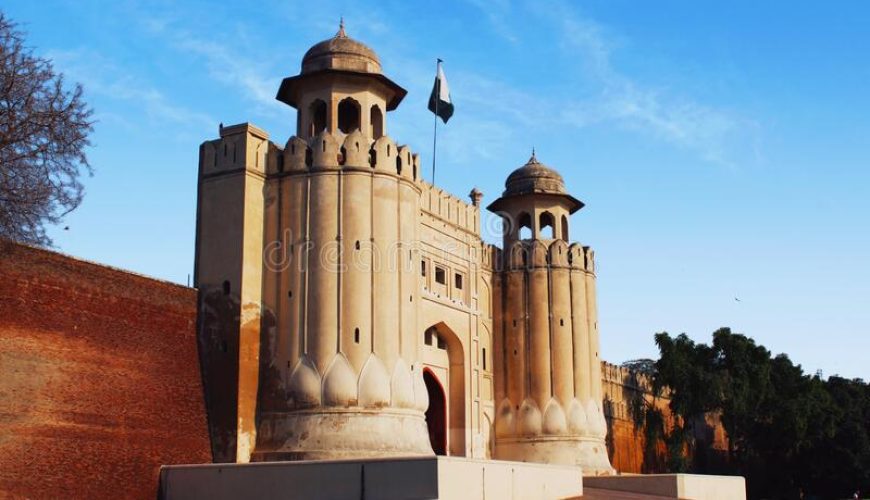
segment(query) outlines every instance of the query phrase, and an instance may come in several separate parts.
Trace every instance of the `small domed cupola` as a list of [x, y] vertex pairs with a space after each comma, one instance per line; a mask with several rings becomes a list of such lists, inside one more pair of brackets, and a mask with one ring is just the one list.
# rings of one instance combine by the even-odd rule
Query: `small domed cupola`
[[504, 249], [510, 248], [513, 242], [520, 240], [557, 240], [569, 241], [569, 216], [585, 205], [567, 192], [563, 178], [558, 172], [538, 161], [533, 148], [532, 154], [528, 161], [508, 176], [502, 196], [488, 206], [488, 210], [500, 216], [503, 221]]
[[335, 36], [312, 46], [303, 57], [300, 74], [284, 79], [277, 94], [276, 99], [298, 109], [304, 104], [304, 94], [313, 87], [322, 85], [339, 77], [346, 81], [355, 82], [377, 88], [377, 92], [383, 95], [387, 111], [395, 110], [407, 93], [403, 88], [382, 74], [380, 61], [376, 53], [371, 48], [347, 35], [342, 18], [339, 29]]
[[487, 207], [491, 212], [499, 212], [509, 204], [508, 200], [516, 197], [532, 195], [556, 196], [564, 199], [570, 214], [582, 208], [585, 204], [567, 193], [563, 178], [557, 171], [537, 160], [533, 149], [530, 159], [525, 164], [512, 172], [508, 177], [505, 183], [505, 190], [501, 197]]
[[366, 73], [381, 74], [381, 66], [378, 56], [371, 48], [360, 42], [347, 36], [342, 19], [338, 32], [334, 37], [320, 42], [311, 47], [302, 58], [301, 73], [306, 74], [326, 69], [338, 69]]

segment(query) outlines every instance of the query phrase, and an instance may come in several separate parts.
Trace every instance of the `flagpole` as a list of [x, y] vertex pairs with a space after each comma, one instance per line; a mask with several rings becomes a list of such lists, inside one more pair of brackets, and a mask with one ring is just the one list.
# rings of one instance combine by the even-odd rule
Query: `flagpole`
[[435, 105], [434, 120], [433, 143], [433, 152], [432, 175], [432, 185], [435, 186], [435, 174], [437, 138], [438, 105], [440, 98], [440, 89], [441, 83], [438, 77], [438, 71], [441, 60], [436, 58], [436, 80]]

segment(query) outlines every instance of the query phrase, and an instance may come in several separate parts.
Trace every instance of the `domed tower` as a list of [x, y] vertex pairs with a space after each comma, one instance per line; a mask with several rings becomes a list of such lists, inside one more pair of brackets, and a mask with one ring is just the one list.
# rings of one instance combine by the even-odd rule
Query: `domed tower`
[[266, 295], [274, 298], [275, 329], [261, 349], [256, 442], [252, 460], [322, 459], [433, 454], [423, 413], [429, 402], [419, 362], [417, 307], [421, 284], [416, 271], [420, 188], [418, 157], [386, 136], [386, 112], [395, 109], [407, 92], [382, 74], [378, 57], [371, 49], [346, 35], [343, 24], [334, 37], [314, 45], [303, 57], [300, 74], [283, 80], [276, 98], [298, 110], [297, 130], [269, 168], [265, 212], [267, 232], [282, 242], [287, 264], [264, 271], [275, 279]]
[[313, 46], [304, 56], [299, 75], [284, 79], [276, 98], [298, 110], [296, 133], [283, 148], [271, 142], [267, 133], [249, 123], [220, 127], [220, 138], [204, 142], [200, 148], [194, 285], [199, 289], [198, 338], [214, 461], [235, 461], [390, 456], [433, 454], [423, 413], [429, 402], [419, 357], [417, 317], [420, 291], [418, 233], [422, 184], [418, 176], [419, 158], [404, 146], [397, 146], [386, 134], [386, 112], [395, 109], [407, 92], [382, 74], [377, 54], [365, 45], [348, 37], [342, 24], [336, 36]]
[[496, 384], [495, 459], [580, 465], [586, 474], [612, 473], [605, 442], [607, 428], [602, 409], [601, 371], [599, 351], [593, 250], [577, 243], [569, 244], [569, 216], [584, 206], [567, 192], [561, 174], [536, 160], [534, 152], [528, 162], [509, 175], [503, 196], [487, 208], [502, 217], [504, 225], [504, 263], [502, 273], [503, 307], [501, 345], [497, 347]]
[[406, 94], [405, 90], [382, 74], [379, 58], [374, 51], [365, 45], [347, 36], [342, 22], [336, 35], [311, 47], [303, 57], [300, 74], [283, 80], [276, 99], [297, 109], [297, 136], [306, 140], [324, 131], [334, 135], [344, 136], [358, 129], [362, 135], [374, 141], [386, 134], [385, 112], [395, 110]]

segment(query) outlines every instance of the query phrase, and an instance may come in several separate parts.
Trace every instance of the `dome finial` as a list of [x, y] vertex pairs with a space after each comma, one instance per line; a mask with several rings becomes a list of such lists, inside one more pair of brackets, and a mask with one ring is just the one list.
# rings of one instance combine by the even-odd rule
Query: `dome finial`
[[530, 164], [535, 163], [539, 163], [536, 157], [535, 147], [533, 145], [532, 149], [531, 156], [528, 162], [526, 162]]
[[336, 38], [347, 38], [347, 35], [346, 35], [343, 17], [342, 15], [340, 18], [340, 23], [339, 30], [336, 35]]

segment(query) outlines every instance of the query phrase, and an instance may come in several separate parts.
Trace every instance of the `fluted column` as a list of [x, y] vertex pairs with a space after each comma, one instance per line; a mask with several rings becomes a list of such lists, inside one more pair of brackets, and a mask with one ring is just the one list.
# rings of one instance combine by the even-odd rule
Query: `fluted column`
[[[507, 354], [505, 338], [506, 333], [504, 320], [503, 297], [503, 273], [494, 273], [492, 280], [493, 285], [491, 299], [492, 303], [493, 325], [493, 368], [494, 400], [496, 405], [499, 405], [506, 396], [506, 387], [507, 373], [505, 369]], [[505, 259], [502, 253], [502, 261], [496, 264], [496, 269], [503, 269]]]
[[526, 392], [527, 367], [526, 362], [526, 334], [525, 271], [522, 266], [522, 262], [514, 260], [511, 264], [511, 268], [507, 273], [507, 290], [506, 294], [507, 302], [505, 309], [507, 378], [507, 396], [516, 408], [524, 400]]
[[364, 364], [372, 350], [372, 304], [373, 296], [371, 292], [373, 251], [372, 244], [372, 183], [371, 176], [361, 172], [350, 171], [343, 176], [342, 221], [342, 242], [344, 271], [342, 289], [342, 349], [357, 373], [361, 372]]
[[315, 158], [315, 167], [320, 170], [311, 175], [311, 196], [309, 202], [309, 219], [312, 223], [309, 228], [310, 250], [308, 257], [308, 309], [319, 313], [307, 315], [307, 341], [308, 351], [319, 373], [324, 375], [338, 349], [338, 285], [339, 273], [338, 219], [339, 215], [337, 206], [339, 183], [337, 156], [338, 147], [332, 136], [324, 133], [311, 140]]
[[[420, 262], [417, 233], [419, 222], [419, 194], [410, 182], [398, 182], [398, 199], [399, 239], [400, 245], [397, 251], [397, 270], [399, 274], [400, 290], [399, 296], [401, 343], [400, 355], [405, 361], [410, 363], [415, 359], [421, 334], [417, 322], [417, 312], [419, 304], [420, 281], [419, 262]], [[403, 148], [400, 153], [403, 166], [401, 177], [407, 181], [413, 182], [413, 158], [409, 149]]]
[[551, 281], [552, 313], [551, 328], [553, 343], [552, 351], [553, 361], [553, 392], [562, 407], [567, 411], [574, 397], [574, 362], [571, 313], [571, 296], [570, 273], [568, 266], [568, 247], [563, 242], [557, 241], [550, 248], [550, 273]]
[[[278, 180], [282, 183], [282, 229], [281, 240], [284, 247], [285, 264], [280, 268], [280, 289], [281, 301], [279, 309], [279, 324], [281, 328], [279, 346], [283, 352], [286, 348], [287, 369], [291, 370], [296, 366], [303, 348], [302, 341], [305, 324], [301, 306], [305, 303], [304, 274], [307, 268], [307, 226], [308, 202], [310, 191], [310, 180], [308, 176], [298, 175], [289, 175]], [[286, 172], [292, 174], [306, 170], [305, 159], [308, 153], [308, 143], [297, 137], [293, 137], [285, 144], [283, 165]]]
[[585, 406], [591, 397], [590, 380], [591, 382], [589, 355], [589, 338], [588, 309], [586, 294], [586, 277], [584, 259], [584, 254], [582, 246], [575, 244], [570, 247], [572, 258], [570, 276], [573, 344], [575, 397]]
[[534, 399], [539, 409], [543, 411], [552, 394], [551, 379], [549, 289], [548, 276], [548, 271], [545, 258], [546, 250], [542, 243], [535, 241], [533, 245], [532, 256], [533, 266], [529, 271], [529, 287], [528, 300], [529, 304], [530, 354], [530, 390], [528, 395]]
[[[372, 294], [374, 298], [373, 317], [373, 351], [385, 365], [387, 372], [391, 374], [399, 355], [400, 332], [398, 323], [399, 313], [399, 275], [397, 271], [398, 264], [399, 224], [398, 216], [399, 206], [399, 194], [396, 178], [389, 176], [375, 175], [372, 179], [372, 225], [373, 243], [378, 259], [373, 276]], [[396, 148], [392, 141], [382, 139], [376, 142], [377, 162], [376, 171], [395, 172], [395, 162]]]

